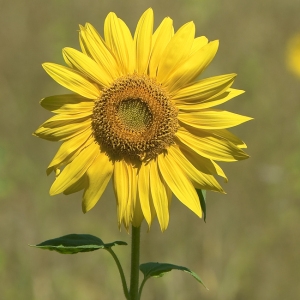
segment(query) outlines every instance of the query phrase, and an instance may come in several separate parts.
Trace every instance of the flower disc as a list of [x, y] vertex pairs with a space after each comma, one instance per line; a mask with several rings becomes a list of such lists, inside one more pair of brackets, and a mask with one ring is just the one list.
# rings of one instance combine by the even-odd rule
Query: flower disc
[[169, 146], [174, 143], [174, 136], [178, 127], [177, 114], [177, 110], [170, 100], [167, 94], [160, 85], [146, 76], [131, 75], [117, 79], [109, 88], [104, 90], [102, 96], [95, 104], [93, 112], [92, 123], [93, 132], [95, 139], [102, 149], [108, 152], [108, 154], [118, 160], [123, 158], [133, 160], [137, 159], [146, 161], [158, 155]]

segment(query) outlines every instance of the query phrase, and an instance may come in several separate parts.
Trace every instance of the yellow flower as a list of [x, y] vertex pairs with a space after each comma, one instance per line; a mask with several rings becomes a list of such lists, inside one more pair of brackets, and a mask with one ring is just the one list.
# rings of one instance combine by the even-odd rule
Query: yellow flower
[[293, 72], [295, 75], [300, 76], [300, 33], [296, 34], [289, 39], [287, 46], [287, 54], [286, 56], [287, 66], [291, 72]]
[[226, 179], [225, 174], [215, 161], [231, 162], [248, 158], [242, 149], [247, 146], [226, 129], [249, 120], [251, 118], [212, 108], [243, 93], [243, 91], [230, 88], [237, 74], [229, 74], [198, 80], [197, 79], [214, 57], [218, 48], [218, 41], [209, 42], [205, 36], [194, 38], [195, 26], [193, 22], [186, 23], [175, 34], [171, 18], [165, 18], [153, 34], [153, 11], [149, 8], [140, 18], [133, 38], [125, 23], [113, 13], [107, 14], [103, 39], [90, 23], [80, 27], [79, 38], [82, 52], [69, 48], [63, 48], [63, 56], [68, 67], [50, 63], [43, 64], [44, 69], [56, 82], [76, 93], [46, 97], [41, 102], [42, 107], [56, 114], [40, 126], [34, 135], [52, 141], [63, 141], [62, 145], [48, 167], [47, 173], [56, 172], [56, 178], [50, 190], [51, 195], [62, 193], [70, 194], [84, 189], [82, 207], [84, 212], [89, 211], [97, 203], [108, 183], [112, 179], [117, 205], [119, 227], [123, 223], [126, 228], [131, 224], [138, 227], [144, 218], [150, 227], [156, 215], [162, 231], [167, 228], [169, 220], [169, 209], [173, 193], [185, 205], [201, 218], [202, 212], [195, 188], [223, 192], [213, 175], [220, 175]]

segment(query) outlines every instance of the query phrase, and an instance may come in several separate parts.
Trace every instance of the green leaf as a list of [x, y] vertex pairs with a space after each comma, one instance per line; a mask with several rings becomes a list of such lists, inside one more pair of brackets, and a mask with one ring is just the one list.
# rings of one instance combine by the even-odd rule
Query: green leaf
[[150, 262], [149, 263], [145, 263], [140, 265], [140, 270], [144, 275], [144, 280], [146, 280], [151, 277], [162, 277], [164, 274], [173, 270], [178, 270], [186, 272], [190, 274], [191, 275], [206, 288], [206, 287], [198, 275], [189, 269], [185, 267], [175, 265], [166, 263]]
[[206, 190], [204, 190], [196, 189], [196, 191], [198, 195], [201, 207], [201, 208], [203, 212], [204, 221], [206, 222]]
[[62, 254], [75, 254], [81, 252], [88, 252], [97, 250], [102, 249], [107, 249], [112, 247], [116, 245], [127, 245], [127, 243], [122, 241], [117, 241], [110, 243], [105, 244], [101, 239], [95, 236], [88, 234], [70, 234], [57, 238], [48, 240], [36, 245], [31, 245], [29, 246], [52, 251], [54, 250]]

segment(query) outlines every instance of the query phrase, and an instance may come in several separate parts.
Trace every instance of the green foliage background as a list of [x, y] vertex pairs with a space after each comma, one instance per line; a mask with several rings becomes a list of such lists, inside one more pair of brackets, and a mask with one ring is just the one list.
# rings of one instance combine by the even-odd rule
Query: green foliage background
[[[142, 262], [157, 261], [184, 265], [198, 273], [210, 290], [206, 290], [188, 275], [175, 271], [159, 279], [150, 279], [144, 290], [144, 300], [166, 299], [247, 300], [259, 299], [272, 300], [300, 298], [299, 272], [300, 260], [299, 210], [300, 185], [300, 79], [293, 76], [285, 67], [285, 49], [288, 39], [300, 30], [299, 16], [300, 4], [298, 0], [269, 0], [259, 1], [237, 0], [102, 0], [20, 0], [8, 1], [0, 0], [0, 98], [1, 104], [0, 117], [0, 295], [3, 300], [55, 300], [95, 300], [122, 299], [122, 288], [117, 270], [109, 254], [101, 251], [65, 256], [28, 247], [41, 241], [70, 233], [88, 233], [101, 237], [105, 243], [119, 239], [130, 243], [130, 237], [123, 228], [120, 233], [117, 227], [115, 201], [111, 186], [93, 210], [85, 215], [81, 211], [81, 194], [51, 197], [47, 194], [54, 177], [47, 177], [44, 171], [60, 145], [35, 138], [30, 134], [51, 115], [39, 106], [38, 102], [42, 97], [67, 92], [42, 71], [41, 62], [63, 63], [61, 49], [66, 46], [78, 48], [78, 24], [91, 23], [102, 33], [104, 19], [108, 12], [114, 11], [134, 30], [137, 21], [143, 11], [150, 6], [154, 9], [156, 27], [165, 15], [173, 18], [176, 30], [185, 22], [193, 20], [197, 28], [197, 35], [205, 35], [211, 40], [220, 39], [220, 47], [217, 56], [205, 73], [204, 77], [234, 72], [239, 73], [234, 87], [247, 90], [245, 94], [227, 104], [222, 108], [254, 117], [255, 120], [233, 129], [249, 146], [250, 159], [239, 163], [222, 165], [229, 177], [228, 184], [222, 183], [228, 195], [208, 193], [206, 224], [174, 199], [171, 211], [171, 222], [166, 232], [161, 233], [156, 222], [148, 233], [145, 225], [142, 229]], [[123, 246], [116, 249], [125, 268], [129, 269], [130, 248]]]

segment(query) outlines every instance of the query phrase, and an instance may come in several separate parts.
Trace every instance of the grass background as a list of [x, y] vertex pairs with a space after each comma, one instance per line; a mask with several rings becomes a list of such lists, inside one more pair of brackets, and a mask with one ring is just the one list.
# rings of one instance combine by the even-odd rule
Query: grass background
[[[234, 88], [245, 89], [246, 93], [221, 107], [235, 112], [251, 116], [256, 119], [232, 130], [249, 145], [250, 159], [236, 164], [222, 164], [229, 178], [228, 184], [222, 183], [228, 195], [208, 193], [208, 215], [206, 224], [175, 199], [171, 208], [171, 220], [167, 232], [161, 233], [156, 221], [148, 234], [146, 226], [142, 228], [142, 251], [141, 262], [154, 261], [167, 262], [187, 266], [199, 274], [210, 290], [206, 290], [187, 274], [175, 271], [160, 279], [150, 279], [144, 289], [144, 300], [164, 299], [249, 300], [257, 299], [272, 300], [300, 298], [299, 272], [300, 260], [299, 210], [300, 182], [300, 80], [286, 69], [286, 45], [290, 37], [300, 31], [299, 15], [300, 5], [298, 0], [267, 0], [259, 1], [237, 0], [153, 0], [149, 1], [135, 0], [48, 0], [8, 1], [0, 0], [0, 102], [0, 284], [1, 300], [55, 300], [91, 300], [122, 299], [122, 289], [116, 267], [108, 253], [99, 251], [91, 253], [66, 256], [31, 248], [26, 246], [69, 233], [89, 233], [99, 236], [106, 242], [117, 240], [131, 241], [125, 230], [118, 232], [115, 203], [111, 185], [94, 209], [85, 215], [81, 211], [81, 194], [51, 197], [47, 194], [54, 177], [45, 175], [45, 169], [60, 145], [32, 137], [32, 132], [51, 115], [39, 106], [38, 101], [45, 96], [68, 92], [50, 78], [40, 67], [43, 62], [63, 63], [61, 49], [67, 46], [79, 49], [77, 25], [91, 22], [102, 35], [104, 18], [111, 11], [116, 12], [133, 31], [142, 12], [150, 6], [154, 9], [156, 27], [165, 15], [173, 18], [175, 29], [193, 19], [197, 28], [196, 36], [205, 35], [211, 40], [220, 39], [220, 46], [217, 56], [205, 73], [204, 77], [234, 72], [239, 73]], [[129, 268], [130, 247], [115, 248], [125, 268]]]

